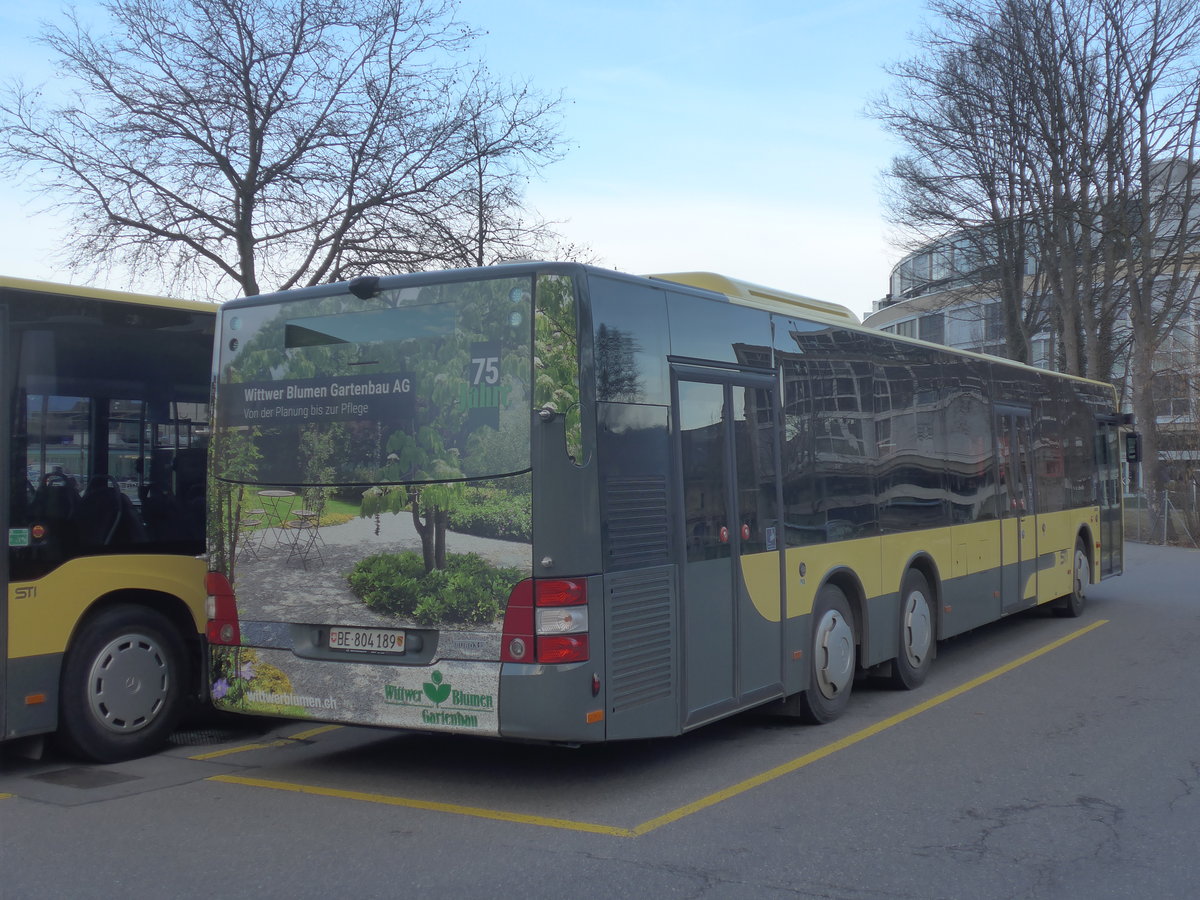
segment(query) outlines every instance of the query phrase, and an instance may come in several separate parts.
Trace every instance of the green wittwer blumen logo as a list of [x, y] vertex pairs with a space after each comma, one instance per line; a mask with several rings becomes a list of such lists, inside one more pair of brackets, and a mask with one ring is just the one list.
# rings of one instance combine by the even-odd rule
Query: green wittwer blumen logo
[[440, 672], [435, 670], [431, 675], [432, 683], [428, 682], [423, 682], [423, 689], [425, 694], [434, 705], [439, 705], [450, 697], [451, 687], [449, 683], [443, 683], [443, 676]]

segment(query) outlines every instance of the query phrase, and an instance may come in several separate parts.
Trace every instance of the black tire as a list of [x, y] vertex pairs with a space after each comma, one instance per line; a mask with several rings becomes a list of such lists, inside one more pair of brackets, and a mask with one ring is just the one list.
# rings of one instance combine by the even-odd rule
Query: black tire
[[901, 583], [896, 652], [889, 681], [894, 688], [906, 690], [915, 689], [925, 681], [936, 651], [936, 622], [932, 594], [926, 579], [918, 570], [908, 570]]
[[1081, 536], [1076, 539], [1073, 560], [1072, 591], [1055, 605], [1054, 610], [1055, 614], [1062, 617], [1077, 618], [1083, 613], [1086, 603], [1086, 593], [1091, 584], [1091, 566], [1087, 553], [1087, 548], [1084, 540]]
[[58, 742], [69, 753], [95, 762], [114, 762], [146, 755], [162, 747], [182, 715], [186, 656], [180, 637], [167, 619], [157, 612], [136, 606], [123, 605], [107, 608], [85, 622], [66, 654], [60, 690]]
[[795, 700], [795, 714], [801, 719], [812, 724], [823, 724], [833, 720], [842, 714], [849, 702], [856, 669], [855, 623], [849, 603], [843, 591], [834, 585], [826, 585], [818, 593], [811, 617], [812, 629], [809, 650], [809, 667], [810, 681], [808, 689], [790, 700]]

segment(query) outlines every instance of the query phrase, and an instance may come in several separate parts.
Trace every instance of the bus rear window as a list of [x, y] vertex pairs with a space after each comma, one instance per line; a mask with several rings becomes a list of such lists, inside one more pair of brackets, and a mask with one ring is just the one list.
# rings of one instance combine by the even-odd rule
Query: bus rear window
[[222, 393], [216, 416], [228, 451], [217, 459], [220, 478], [241, 483], [284, 485], [374, 484], [440, 482], [498, 476], [524, 471], [529, 465], [529, 420], [531, 405], [532, 281], [526, 276], [407, 286], [364, 299], [342, 291], [306, 297], [282, 305], [248, 306], [228, 310], [222, 317], [220, 372]]
[[331, 316], [307, 317], [288, 321], [285, 326], [284, 339], [285, 349], [336, 344], [357, 344], [451, 335], [455, 332], [455, 308], [451, 305], [385, 309]]

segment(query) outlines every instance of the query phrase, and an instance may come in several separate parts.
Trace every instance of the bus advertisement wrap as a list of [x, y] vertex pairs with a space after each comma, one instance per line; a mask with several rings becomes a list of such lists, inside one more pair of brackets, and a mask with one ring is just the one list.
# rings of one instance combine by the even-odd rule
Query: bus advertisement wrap
[[372, 375], [308, 378], [283, 381], [257, 381], [240, 384], [225, 396], [219, 410], [219, 424], [228, 427], [363, 420], [380, 421], [401, 421], [413, 418], [415, 407], [411, 377], [403, 374]]

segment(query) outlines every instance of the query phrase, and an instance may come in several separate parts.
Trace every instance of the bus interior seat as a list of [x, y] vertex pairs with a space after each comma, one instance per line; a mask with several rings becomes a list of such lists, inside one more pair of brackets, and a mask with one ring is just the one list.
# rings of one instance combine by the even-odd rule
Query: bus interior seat
[[184, 536], [190, 539], [203, 540], [205, 536], [207, 457], [207, 449], [200, 447], [194, 447], [178, 450], [173, 461], [176, 497], [182, 517]]
[[114, 478], [107, 475], [96, 475], [89, 482], [75, 515], [80, 539], [84, 547], [105, 546], [117, 546], [132, 543], [144, 542], [147, 538], [144, 526], [138, 517], [131, 501], [122, 491]]
[[143, 520], [150, 535], [156, 540], [169, 540], [175, 537], [177, 513], [171, 484], [172, 476], [172, 453], [168, 450], [156, 449], [150, 459], [150, 471], [146, 482], [140, 486], [138, 491]]
[[181, 449], [176, 452], [172, 465], [175, 472], [175, 488], [177, 497], [184, 498], [195, 492], [196, 487], [203, 491], [206, 475], [207, 452], [205, 448], [193, 448]]

